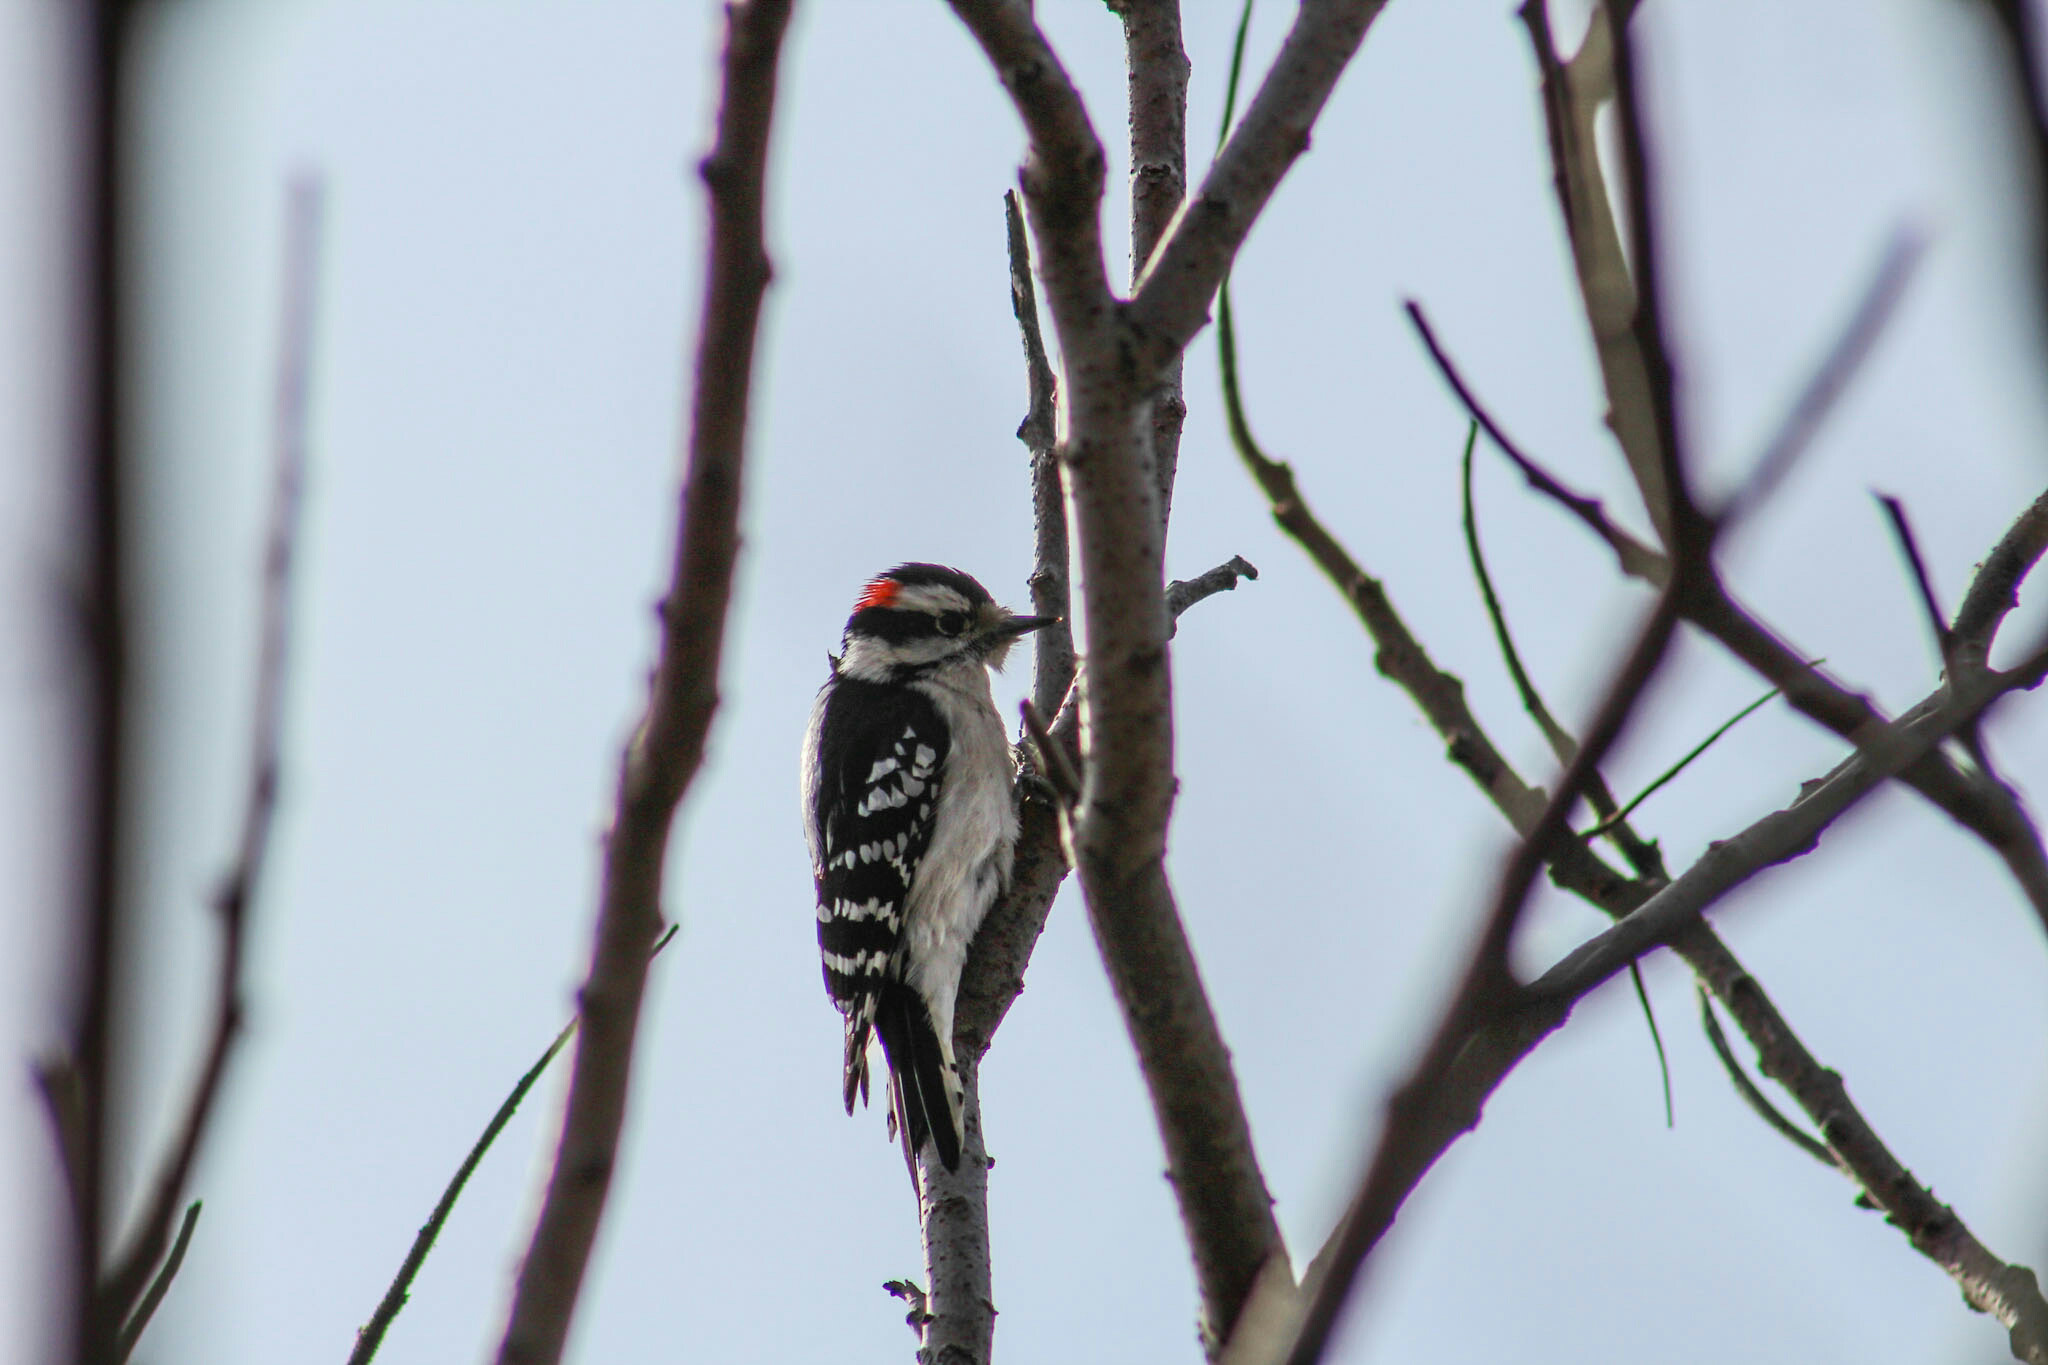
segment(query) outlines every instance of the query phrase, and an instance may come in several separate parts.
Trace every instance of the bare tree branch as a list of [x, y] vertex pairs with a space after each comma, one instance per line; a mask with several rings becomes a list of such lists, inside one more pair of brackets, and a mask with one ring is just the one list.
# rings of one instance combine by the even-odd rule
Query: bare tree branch
[[[1110, 8], [1121, 16], [1125, 33], [1131, 167], [1132, 225], [1131, 279], [1136, 282], [1176, 216], [1185, 197], [1187, 173], [1187, 90], [1190, 68], [1183, 42], [1179, 0], [1109, 0]], [[1152, 453], [1162, 525], [1169, 522], [1179, 446], [1187, 410], [1182, 388], [1183, 357], [1177, 352], [1167, 363], [1151, 399]]]
[[81, 283], [74, 407], [80, 442], [65, 467], [76, 472], [76, 532], [82, 547], [77, 572], [77, 771], [82, 775], [76, 846], [81, 859], [72, 922], [79, 925], [68, 1055], [54, 1065], [74, 1082], [75, 1104], [52, 1112], [75, 1114], [76, 1142], [62, 1143], [72, 1201], [70, 1325], [74, 1358], [83, 1365], [102, 1365], [115, 1351], [120, 1316], [110, 1312], [98, 1284], [115, 1161], [112, 1084], [117, 1074], [113, 1053], [119, 1034], [117, 983], [126, 933], [121, 887], [130, 798], [123, 772], [133, 740], [129, 711], [129, 607], [126, 590], [126, 486], [122, 435], [127, 393], [122, 362], [126, 311], [120, 235], [127, 203], [121, 155], [127, 84], [122, 78], [130, 7], [124, 0], [96, 0], [79, 8], [78, 117]]
[[2031, 0], [1986, 0], [2005, 40], [2013, 82], [2013, 95], [2026, 135], [2026, 147], [2034, 193], [2034, 203], [2035, 285], [2039, 296], [2040, 326], [2048, 326], [2048, 109], [2044, 109], [2043, 57], [2039, 16]]
[[1960, 656], [1967, 663], [1981, 666], [1989, 652], [1990, 642], [2006, 616], [2017, 606], [2018, 586], [2048, 548], [2048, 492], [2044, 492], [2018, 517], [1980, 567], [1950, 628]]
[[717, 140], [700, 168], [710, 195], [710, 226], [689, 450], [672, 578], [661, 612], [662, 636], [645, 716], [621, 758], [616, 813], [606, 844], [592, 961], [579, 1001], [579, 1043], [553, 1171], [518, 1282], [498, 1357], [500, 1365], [551, 1365], [560, 1360], [613, 1173], [649, 956], [661, 925], [660, 894], [673, 814], [699, 768], [718, 699], [717, 684], [736, 553], [747, 418], [760, 307], [771, 273], [763, 241], [765, 169], [781, 47], [792, 0], [740, 0], [729, 6]]
[[1939, 659], [1945, 672], [1954, 670], [1954, 640], [1908, 517], [1900, 500], [1892, 496], [1877, 493], [1877, 500], [1884, 510], [1915, 584], [1925, 620], [1933, 637]]
[[1793, 401], [1745, 482], [1732, 494], [1718, 515], [1724, 521], [1740, 520], [1749, 509], [1766, 500], [1811, 446], [1813, 437], [1860, 370], [1893, 315], [1925, 251], [1926, 241], [1917, 231], [1904, 227], [1896, 229], [1857, 305], [1830, 348]]
[[165, 1153], [128, 1244], [102, 1279], [105, 1312], [115, 1321], [128, 1319], [166, 1248], [192, 1170], [212, 1116], [240, 1028], [247, 924], [266, 860], [278, 793], [295, 558], [305, 468], [316, 292], [319, 280], [323, 190], [317, 178], [294, 180], [287, 193], [282, 301], [273, 421], [273, 486], [264, 555], [248, 783], [238, 853], [214, 900], [222, 935], [210, 1040], [175, 1137]]
[[[1830, 679], [1735, 600], [1718, 578], [1708, 577], [1683, 603], [1684, 617], [1781, 690], [1794, 708], [1850, 742], [1887, 721], [1871, 702]], [[1939, 752], [1927, 752], [1902, 775], [1905, 782], [1986, 843], [2004, 860], [2043, 923], [2048, 927], [2048, 852], [2012, 793], [1989, 774], [1967, 776]], [[1624, 571], [1660, 587], [1668, 580], [1668, 561], [1615, 527], [1597, 501], [1571, 491], [1507, 440], [1466, 387], [1417, 308], [1410, 313], [1434, 359], [1468, 409], [1536, 489], [1567, 508], [1613, 548]], [[1998, 624], [2014, 603], [2018, 582], [2048, 546], [2048, 493], [2018, 520], [1985, 567], [1989, 576], [1966, 599], [1955, 630], [1962, 648], [1983, 659]]]
[[1372, 1157], [1336, 1233], [1328, 1274], [1309, 1298], [1298, 1335], [1288, 1355], [1289, 1365], [1311, 1365], [1320, 1359], [1365, 1258], [1412, 1189], [1444, 1149], [1446, 1125], [1456, 1123], [1458, 1132], [1476, 1122], [1476, 1104], [1468, 1122], [1452, 1081], [1473, 1040], [1522, 1014], [1527, 990], [1514, 980], [1508, 962], [1509, 944], [1536, 878], [1558, 845], [1570, 842], [1567, 820], [1588, 779], [1622, 733], [1640, 697], [1663, 660], [1677, 625], [1677, 602], [1693, 566], [1681, 563], [1608, 687], [1577, 754], [1531, 828], [1507, 860], [1493, 905], [1478, 935], [1466, 972], [1422, 1056], [1386, 1103], [1387, 1118]]
[[1180, 353], [1208, 318], [1209, 306], [1245, 237], [1291, 165], [1308, 148], [1310, 131], [1335, 85], [1384, 5], [1384, 0], [1303, 0], [1294, 24], [1243, 117], [1134, 288], [1129, 320], [1153, 364], [1164, 365]]
[[1669, 578], [1669, 563], [1661, 553], [1641, 543], [1609, 519], [1599, 500], [1572, 491], [1524, 453], [1502, 430], [1466, 384], [1453, 361], [1440, 344], [1419, 304], [1411, 299], [1404, 304], [1405, 311], [1437, 367], [1472, 419], [1485, 430], [1497, 448], [1520, 470], [1531, 487], [1558, 502], [1611, 547], [1623, 572], [1662, 588]]
[[[1888, 1178], [1899, 1191], [1902, 1227], [1931, 1229], [1914, 1244], [1959, 1277], [1978, 1302], [2015, 1326], [2016, 1355], [2031, 1349], [2038, 1309], [2030, 1272], [1995, 1261], [1945, 1209], [1936, 1221], [1910, 1221], [1940, 1206], [1914, 1204], [1923, 1193], [1890, 1158], [1833, 1073], [1811, 1056], [1755, 981], [1702, 920], [1692, 919], [1674, 934], [1670, 943], [1757, 1046], [1765, 1075], [1784, 1081], [1818, 1121], [1856, 1139], [1844, 1142], [1842, 1158], [1827, 1150], [1822, 1157], [1865, 1185]], [[1352, 604], [1378, 646], [1380, 671], [1408, 692], [1449, 745], [1449, 757], [1466, 771], [1522, 835], [1532, 834], [1543, 807], [1542, 796], [1514, 774], [1466, 707], [1458, 680], [1437, 668], [1393, 609], [1380, 585], [1363, 572], [1300, 499], [1291, 472], [1255, 446], [1241, 407], [1226, 291], [1219, 341], [1227, 415], [1241, 456], [1270, 499], [1276, 517]], [[1481, 1103], [1520, 1060], [1566, 1017], [1553, 1004], [1524, 1010], [1473, 1036], [1463, 1048], [1444, 1087], [1443, 1104], [1412, 1175], [1418, 1181], [1443, 1148], [1478, 1122]], [[1308, 1306], [1323, 1300], [1328, 1266], [1342, 1253], [1347, 1221], [1318, 1254], [1299, 1291], [1278, 1264], [1269, 1267], [1225, 1358], [1231, 1363], [1278, 1360], [1297, 1338]], [[1551, 866], [1553, 881], [1620, 919], [1656, 893], [1656, 881], [1629, 881], [1607, 867], [1581, 842], [1559, 845]], [[2048, 534], [2032, 511], [2007, 536], [1979, 576], [1996, 582], [1971, 600], [2008, 602], [2024, 569], [2011, 566], [2041, 553], [2027, 545]]]
[[[1220, 1346], [1264, 1264], [1282, 1246], [1230, 1064], [1166, 878], [1163, 857], [1174, 783], [1168, 612], [1164, 597], [1162, 511], [1146, 413], [1159, 381], [1199, 325], [1229, 256], [1302, 142], [1278, 135], [1288, 120], [1305, 130], [1379, 5], [1310, 3], [1272, 78], [1231, 144], [1212, 173], [1198, 213], [1184, 214], [1139, 284], [1139, 302], [1123, 308], [1109, 292], [1099, 236], [1103, 154], [1077, 94], [1026, 9], [994, 0], [951, 0], [1012, 96], [1031, 140], [1021, 182], [1066, 370], [1067, 436], [1061, 455], [1084, 585], [1087, 728], [1082, 800], [1064, 822], [1099, 945], [1152, 1098], [1200, 1289], [1206, 1342]], [[1141, 316], [1148, 294], [1158, 305], [1188, 310], [1178, 333]], [[1177, 245], [1196, 250], [1195, 273], [1168, 265]], [[1232, 202], [1218, 232], [1212, 192]]]
[[1234, 591], [1240, 580], [1257, 580], [1258, 570], [1241, 556], [1233, 556], [1230, 560], [1189, 580], [1176, 580], [1168, 585], [1165, 592], [1166, 603], [1170, 616], [1176, 619], [1190, 607], [1220, 592]]

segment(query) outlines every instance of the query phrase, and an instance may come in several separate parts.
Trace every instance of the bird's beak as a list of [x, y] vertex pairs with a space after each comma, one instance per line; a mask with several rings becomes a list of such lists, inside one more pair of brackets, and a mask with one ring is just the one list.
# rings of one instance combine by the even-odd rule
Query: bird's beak
[[990, 633], [996, 640], [1009, 641], [1059, 622], [1062, 618], [1054, 616], [1013, 615], [996, 625]]

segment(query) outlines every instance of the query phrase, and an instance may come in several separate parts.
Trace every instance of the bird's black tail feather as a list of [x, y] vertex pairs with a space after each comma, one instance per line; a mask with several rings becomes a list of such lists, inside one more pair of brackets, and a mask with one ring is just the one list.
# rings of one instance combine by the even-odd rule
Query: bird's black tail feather
[[914, 1168], [916, 1154], [928, 1137], [933, 1143], [947, 1170], [958, 1170], [961, 1142], [946, 1089], [944, 1053], [924, 1001], [907, 984], [893, 981], [882, 990], [875, 1020], [892, 1078], [906, 1158]]

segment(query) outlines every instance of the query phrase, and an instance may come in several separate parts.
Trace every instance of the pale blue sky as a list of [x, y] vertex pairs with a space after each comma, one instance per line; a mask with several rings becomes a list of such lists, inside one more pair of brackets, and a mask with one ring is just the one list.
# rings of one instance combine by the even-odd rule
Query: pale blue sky
[[[183, 1080], [214, 947], [204, 899], [229, 850], [240, 798], [284, 178], [317, 167], [330, 199], [285, 799], [255, 945], [250, 1028], [197, 1189], [208, 1207], [185, 1271], [139, 1358], [231, 1364], [342, 1359], [440, 1188], [508, 1086], [565, 1019], [587, 941], [597, 843], [618, 745], [638, 707], [672, 516], [681, 386], [694, 316], [715, 5], [194, 0], [154, 8], [138, 58], [144, 404], [138, 418], [152, 668], [145, 860], [148, 1114]], [[859, 579], [901, 558], [953, 561], [1020, 601], [1029, 548], [1020, 361], [1007, 299], [1000, 202], [1022, 149], [1014, 117], [966, 35], [937, 0], [810, 0], [787, 59], [769, 216], [777, 279], [766, 316], [736, 626], [709, 766], [682, 815], [667, 902], [683, 933], [655, 971], [625, 1160], [572, 1350], [580, 1361], [904, 1359], [913, 1345], [882, 1279], [921, 1274], [912, 1205], [879, 1115], [838, 1113], [838, 1022], [819, 984], [794, 773], [804, 714]], [[1933, 243], [1897, 324], [1806, 466], [1728, 556], [1731, 580], [1804, 649], [1896, 709], [1934, 686], [1931, 646], [1869, 489], [1905, 498], [1947, 600], [2048, 471], [2003, 112], [1975, 11], [1943, 0], [1646, 4], [1687, 412], [1712, 485], [1740, 472], [1903, 220]], [[1263, 576], [1187, 618], [1175, 649], [1182, 784], [1170, 863], [1291, 1246], [1308, 1255], [1332, 1222], [1384, 1092], [1429, 1024], [1506, 834], [1373, 660], [1349, 614], [1272, 525], [1225, 443], [1208, 335], [1196, 341], [1169, 569], [1183, 575], [1242, 552]], [[1461, 421], [1398, 313], [1417, 296], [1497, 415], [1566, 477], [1628, 511], [1552, 200], [1530, 57], [1509, 2], [1393, 0], [1242, 259], [1235, 288], [1254, 425], [1447, 666], [1532, 782], [1552, 774], [1499, 669], [1456, 534]], [[1663, 958], [1647, 967], [1671, 1051], [1679, 1127], [1665, 1131], [1650, 1048], [1625, 986], [1603, 990], [1513, 1078], [1403, 1214], [1340, 1345], [1344, 1361], [1995, 1361], [2003, 1338], [1835, 1176], [1800, 1158], [1740, 1107], [1698, 1035], [1686, 976]], [[1887, 792], [1795, 866], [1766, 875], [1716, 914], [1727, 936], [1907, 1163], [2006, 1257], [2048, 1259], [2048, 943], [1995, 860], [1912, 797]], [[1193, 1288], [1147, 1103], [1077, 900], [1063, 898], [985, 1072], [1000, 1355], [1013, 1360], [1195, 1359]], [[0, 670], [1, 1045], [17, 1056], [49, 1040], [50, 769], [64, 673], [48, 644], [51, 586], [67, 551], [46, 483], [48, 332], [0, 331], [0, 629], [38, 643]], [[1479, 476], [1487, 541], [1527, 659], [1562, 715], [1576, 718], [1642, 598], [1599, 550], [1488, 459]], [[478, 1359], [494, 1341], [560, 1096], [545, 1084], [480, 1171], [382, 1353], [392, 1363]], [[0, 314], [49, 308], [47, 5], [0, 8], [0, 87], [28, 115], [0, 135]], [[1841, 746], [1774, 707], [1642, 811], [1676, 866], [1795, 793]], [[1632, 790], [1762, 688], [1715, 649], [1688, 642], [1612, 775]], [[1117, 23], [1093, 0], [1039, 3], [1120, 169], [1122, 83]], [[0, 1354], [33, 1359], [38, 1193], [0, 1239]], [[1214, 133], [1235, 5], [1186, 0], [1197, 159]], [[0, 1092], [0, 1189], [42, 1189], [48, 1149], [26, 1084]], [[2025, 697], [1993, 729], [2008, 774], [2040, 794], [2048, 711]], [[1538, 965], [1599, 926], [1591, 910], [1547, 892], [1522, 951]], [[1292, 8], [1267, 0], [1251, 48], [1260, 70]], [[1105, 228], [1123, 275], [1121, 169]]]

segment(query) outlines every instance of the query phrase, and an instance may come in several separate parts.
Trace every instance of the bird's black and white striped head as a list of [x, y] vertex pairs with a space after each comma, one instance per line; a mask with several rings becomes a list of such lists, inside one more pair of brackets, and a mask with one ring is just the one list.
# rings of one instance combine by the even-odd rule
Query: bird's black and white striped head
[[1051, 623], [1055, 618], [1014, 614], [996, 602], [977, 580], [960, 570], [929, 563], [904, 563], [866, 582], [847, 622], [835, 671], [841, 675], [874, 682], [905, 682], [962, 664], [1000, 668], [1012, 644], [1021, 636]]

